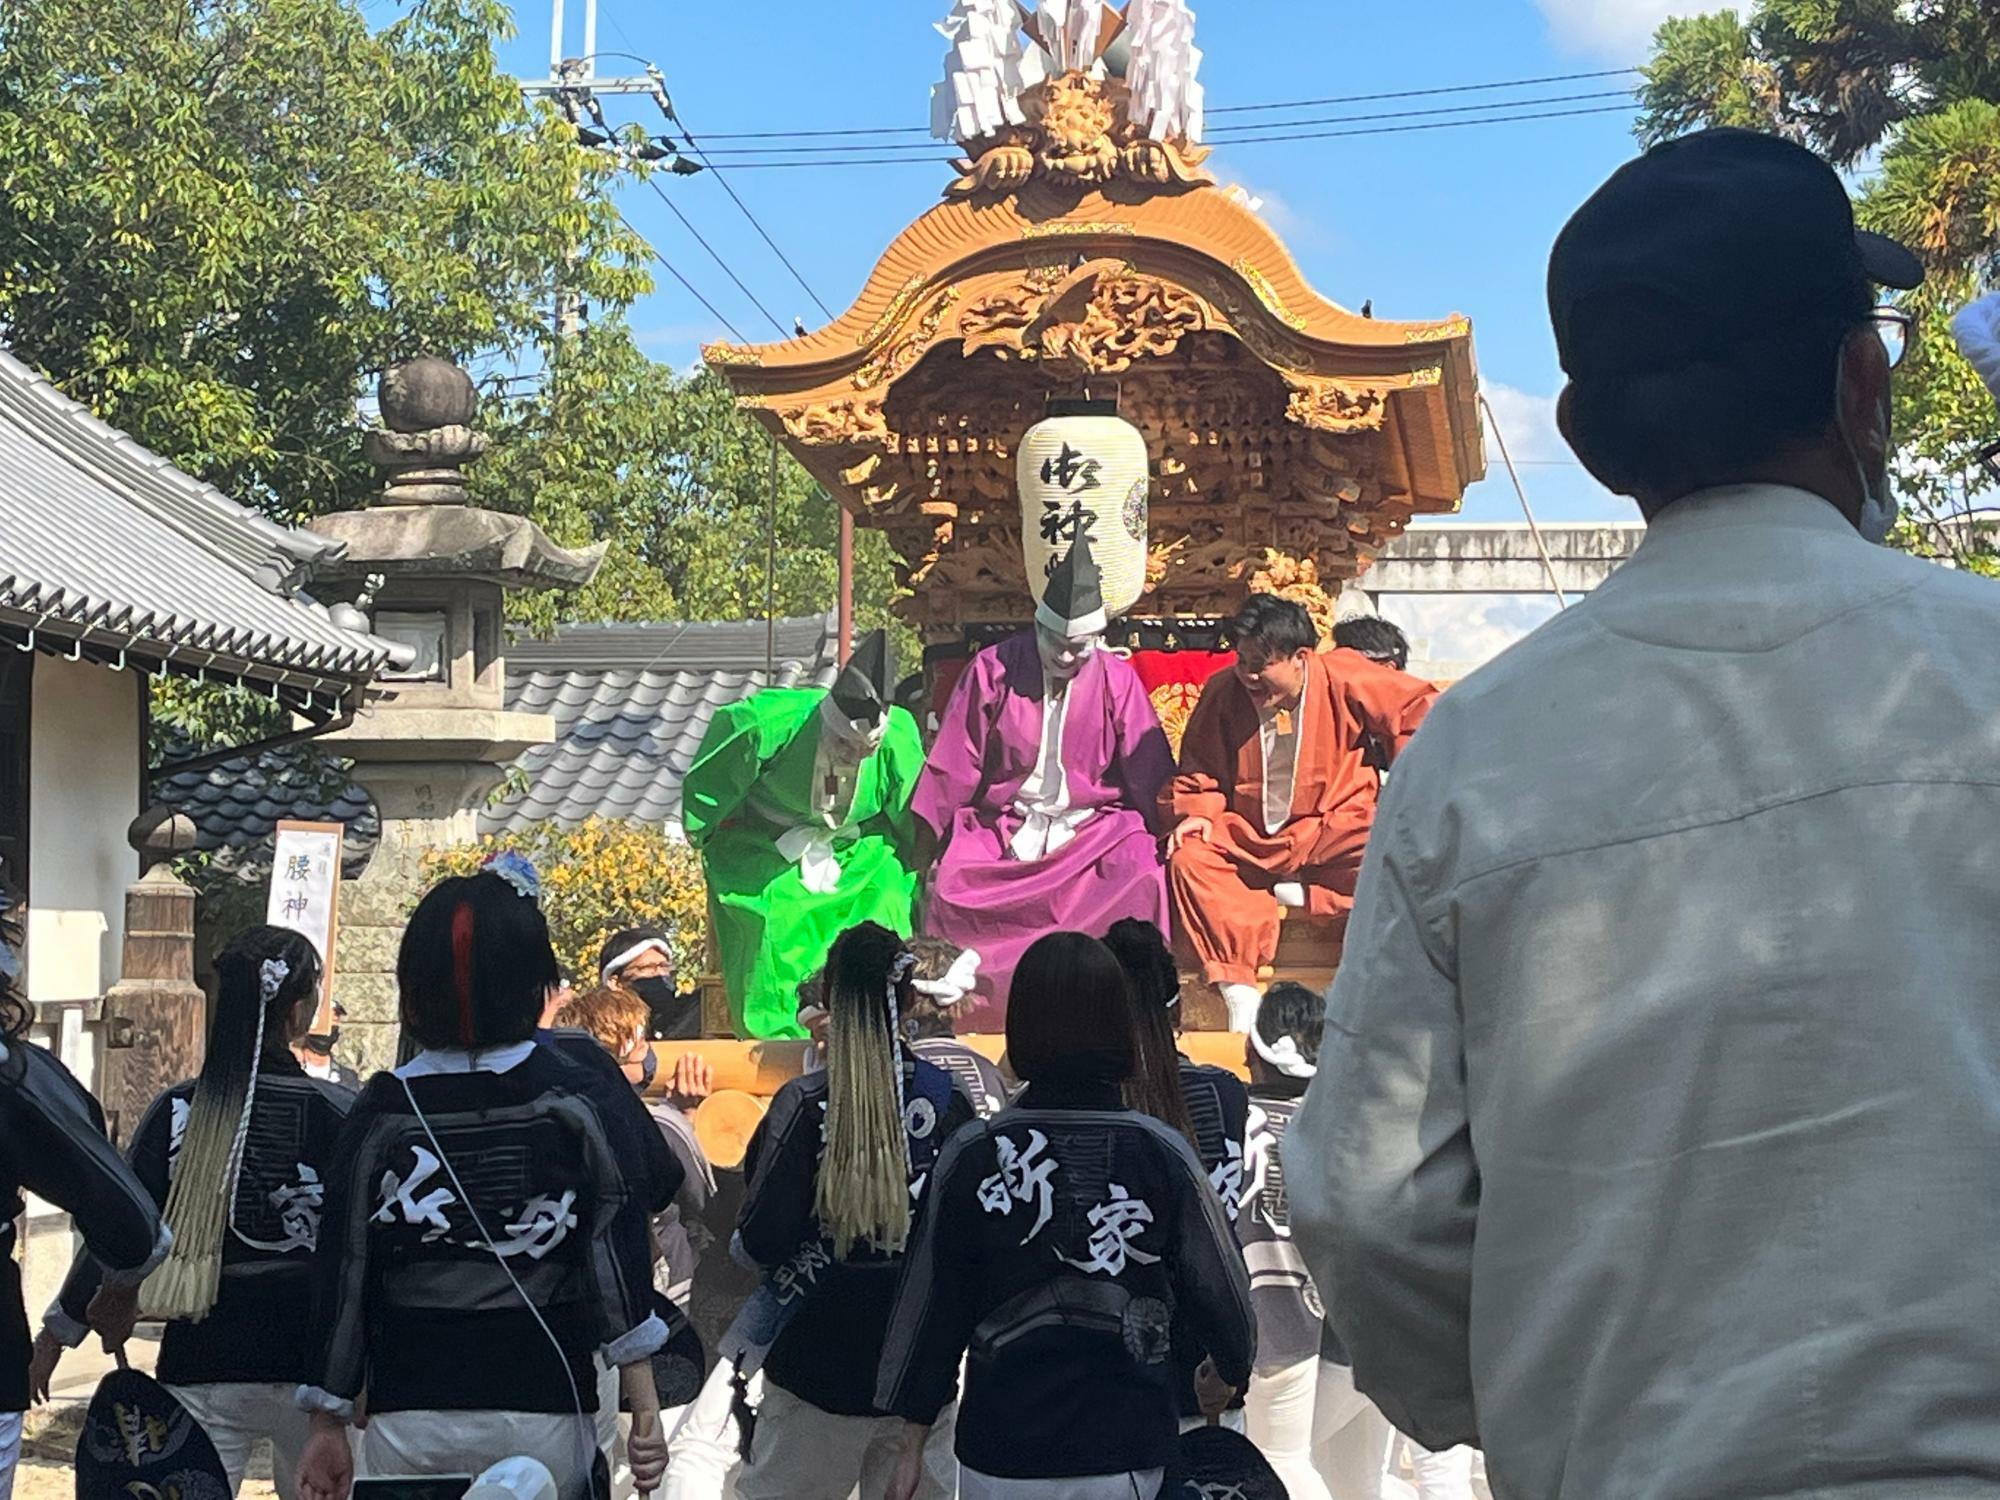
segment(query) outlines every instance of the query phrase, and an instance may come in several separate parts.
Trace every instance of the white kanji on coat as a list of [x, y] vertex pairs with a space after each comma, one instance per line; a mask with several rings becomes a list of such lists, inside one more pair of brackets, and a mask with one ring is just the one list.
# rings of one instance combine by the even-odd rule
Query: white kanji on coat
[[1026, 1246], [1050, 1221], [1053, 1205], [1053, 1177], [1060, 1163], [1041, 1157], [1048, 1144], [1046, 1136], [1030, 1128], [1027, 1148], [1018, 1148], [1012, 1139], [1002, 1134], [994, 1139], [999, 1170], [981, 1181], [977, 1197], [985, 1212], [1011, 1215], [1015, 1204], [1037, 1200], [1037, 1217], [1020, 1243]]
[[494, 1248], [504, 1258], [526, 1253], [530, 1259], [539, 1261], [565, 1240], [578, 1221], [573, 1209], [576, 1195], [574, 1191], [565, 1191], [560, 1199], [552, 1199], [545, 1194], [538, 1194], [525, 1204], [517, 1218], [505, 1225], [506, 1238]]
[[1154, 1221], [1153, 1211], [1143, 1199], [1133, 1198], [1122, 1185], [1109, 1184], [1109, 1198], [1092, 1209], [1087, 1217], [1096, 1228], [1088, 1241], [1089, 1257], [1080, 1259], [1057, 1253], [1059, 1259], [1088, 1273], [1122, 1274], [1129, 1260], [1141, 1264], [1156, 1264], [1161, 1257], [1138, 1249], [1132, 1242]]
[[1244, 1197], [1244, 1178], [1245, 1170], [1244, 1151], [1241, 1143], [1233, 1140], [1227, 1142], [1225, 1156], [1209, 1175], [1210, 1185], [1217, 1194], [1231, 1223], [1237, 1219]]
[[385, 1170], [381, 1179], [378, 1206], [372, 1222], [394, 1224], [399, 1216], [404, 1224], [428, 1226], [423, 1239], [427, 1242], [444, 1237], [451, 1229], [443, 1209], [457, 1200], [449, 1188], [440, 1187], [419, 1199], [415, 1193], [438, 1172], [440, 1160], [421, 1145], [412, 1148], [413, 1166], [407, 1179], [399, 1179], [394, 1170]]

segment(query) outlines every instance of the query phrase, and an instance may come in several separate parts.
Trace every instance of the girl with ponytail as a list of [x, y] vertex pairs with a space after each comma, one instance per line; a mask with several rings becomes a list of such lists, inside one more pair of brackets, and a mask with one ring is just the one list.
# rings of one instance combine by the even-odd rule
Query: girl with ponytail
[[[600, 1388], [598, 1369], [614, 1370], [634, 1420], [626, 1455], [639, 1492], [655, 1488], [667, 1458], [650, 1362], [669, 1332], [653, 1306], [649, 1223], [657, 1192], [672, 1196], [682, 1176], [616, 1065], [585, 1037], [590, 1063], [574, 1060], [538, 1030], [546, 998], [559, 977], [532, 867], [516, 855], [500, 855], [478, 874], [444, 879], [419, 902], [404, 932], [396, 970], [408, 1060], [371, 1080], [356, 1102], [327, 1182], [327, 1246], [319, 1258], [310, 1369], [298, 1397], [314, 1428], [298, 1470], [301, 1500], [347, 1500], [358, 1466], [363, 1477], [479, 1473], [498, 1455], [530, 1456], [548, 1467], [563, 1500], [585, 1500], [608, 1469], [597, 1414], [620, 1393]], [[365, 1393], [368, 1420], [351, 1447], [349, 1430]], [[664, 1163], [655, 1179], [641, 1129]]]
[[[744, 1500], [839, 1500], [859, 1485], [862, 1494], [878, 1494], [897, 1455], [901, 1427], [874, 1408], [875, 1377], [901, 1262], [924, 1187], [945, 1140], [977, 1117], [972, 1104], [945, 1071], [916, 1057], [902, 1042], [900, 1018], [912, 1003], [916, 961], [900, 937], [876, 923], [862, 923], [839, 936], [826, 962], [822, 1004], [828, 1012], [825, 1068], [790, 1081], [778, 1091], [744, 1158], [747, 1187], [737, 1235], [739, 1250], [769, 1273], [759, 1299], [774, 1312], [764, 1345], [755, 1350], [767, 1384], [737, 1488]], [[955, 1492], [948, 1429], [934, 1443], [922, 1495], [940, 1500]], [[734, 1329], [723, 1350], [748, 1375]]]
[[87, 1321], [116, 1346], [140, 1315], [165, 1322], [157, 1373], [213, 1440], [234, 1489], [239, 1486], [253, 1446], [269, 1437], [281, 1496], [292, 1497], [292, 1472], [308, 1432], [294, 1395], [309, 1365], [302, 1313], [310, 1301], [325, 1178], [353, 1094], [339, 1086], [307, 1077], [291, 1049], [309, 1030], [319, 1002], [321, 962], [310, 940], [288, 929], [257, 925], [228, 944], [216, 960], [216, 987], [200, 1075], [166, 1090], [144, 1114], [131, 1144], [132, 1166], [162, 1212], [173, 1249], [141, 1286], [100, 1293], [101, 1270], [92, 1256], [81, 1257], [46, 1320], [38, 1350], [52, 1367], [57, 1350], [81, 1341]]

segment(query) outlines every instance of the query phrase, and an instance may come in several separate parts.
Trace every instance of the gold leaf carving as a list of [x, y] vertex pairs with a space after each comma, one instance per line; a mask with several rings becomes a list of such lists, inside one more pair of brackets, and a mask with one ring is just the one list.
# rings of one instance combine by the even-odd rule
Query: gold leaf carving
[[1382, 426], [1386, 413], [1387, 390], [1378, 386], [1356, 386], [1329, 380], [1316, 380], [1294, 383], [1286, 414], [1290, 422], [1320, 431], [1353, 432], [1376, 430]]
[[886, 443], [888, 436], [885, 414], [881, 402], [856, 399], [782, 409], [779, 414], [788, 435], [801, 442], [816, 446], [840, 444], [861, 445]]
[[1438, 324], [1417, 326], [1405, 331], [1405, 342], [1410, 344], [1458, 339], [1468, 337], [1471, 330], [1470, 319], [1460, 316]]
[[1235, 261], [1233, 268], [1247, 282], [1262, 305], [1277, 319], [1296, 330], [1305, 330], [1306, 319], [1288, 309], [1265, 273], [1246, 258]]
[[1042, 223], [1029, 224], [1023, 229], [1022, 238], [1030, 240], [1048, 238], [1106, 235], [1129, 236], [1136, 232], [1130, 223], [1107, 221], [1080, 221], [1058, 220]]
[[915, 274], [897, 290], [884, 310], [870, 327], [856, 338], [856, 346], [865, 347], [883, 336], [900, 321], [924, 285], [926, 277]]
[[949, 310], [959, 299], [960, 293], [957, 287], [947, 287], [934, 301], [929, 309], [906, 336], [865, 364], [852, 376], [855, 389], [866, 390], [895, 379], [913, 366], [935, 338]]
[[702, 353], [704, 361], [711, 366], [722, 367], [726, 366], [745, 367], [761, 366], [763, 362], [762, 355], [753, 350], [724, 342], [716, 342], [703, 346]]

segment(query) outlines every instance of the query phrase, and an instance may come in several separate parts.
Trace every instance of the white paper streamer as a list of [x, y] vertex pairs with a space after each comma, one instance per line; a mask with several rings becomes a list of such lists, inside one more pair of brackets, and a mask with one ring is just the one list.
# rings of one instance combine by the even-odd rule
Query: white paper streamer
[[945, 58], [945, 78], [932, 89], [932, 136], [967, 143], [989, 137], [1006, 127], [1026, 122], [1019, 102], [1022, 91], [1046, 77], [1045, 60], [1022, 30], [1015, 0], [956, 0], [949, 17], [936, 28], [951, 45]]
[[1203, 54], [1194, 44], [1195, 13], [1184, 0], [1132, 0], [1127, 16], [1132, 61], [1127, 75], [1132, 97], [1131, 116], [1150, 139], [1201, 142], [1204, 126], [1204, 88], [1196, 79]]

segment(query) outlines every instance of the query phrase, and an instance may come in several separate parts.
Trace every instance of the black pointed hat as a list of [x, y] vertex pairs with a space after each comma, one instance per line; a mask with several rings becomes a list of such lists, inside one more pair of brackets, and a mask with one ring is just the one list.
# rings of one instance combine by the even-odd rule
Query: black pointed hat
[[894, 698], [894, 667], [892, 646], [885, 631], [877, 629], [861, 640], [834, 682], [831, 692], [832, 701], [852, 720], [878, 722], [884, 717]]
[[1109, 624], [1102, 592], [1102, 574], [1094, 559], [1087, 531], [1079, 531], [1066, 555], [1050, 575], [1035, 616], [1038, 624], [1068, 639], [1080, 639], [1102, 633]]

